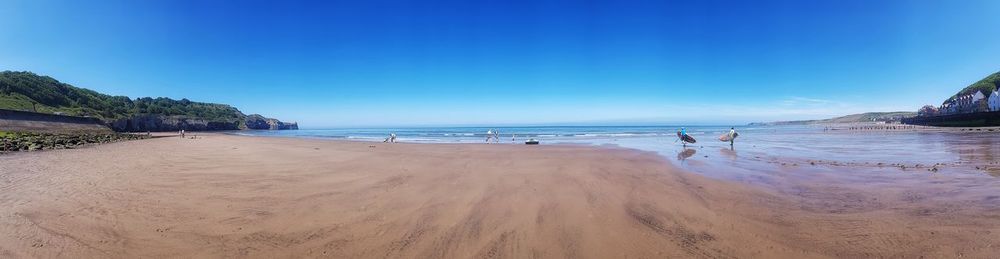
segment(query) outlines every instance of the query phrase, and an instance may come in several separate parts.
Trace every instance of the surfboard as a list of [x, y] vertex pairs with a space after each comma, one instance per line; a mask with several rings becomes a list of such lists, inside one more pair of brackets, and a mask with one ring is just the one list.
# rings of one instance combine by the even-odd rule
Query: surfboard
[[725, 133], [725, 134], [719, 136], [719, 140], [724, 142], [728, 142], [735, 138], [739, 136], [739, 133], [734, 133], [731, 137], [729, 133]]
[[679, 132], [677, 132], [677, 135], [680, 140], [689, 143], [696, 143], [696, 141], [694, 138], [689, 135], [683, 134], [683, 135]]

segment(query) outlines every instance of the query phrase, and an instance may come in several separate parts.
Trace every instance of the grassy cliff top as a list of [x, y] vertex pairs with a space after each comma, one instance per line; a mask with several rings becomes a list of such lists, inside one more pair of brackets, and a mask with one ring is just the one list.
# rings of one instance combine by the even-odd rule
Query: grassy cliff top
[[237, 109], [229, 105], [188, 101], [187, 99], [176, 100], [168, 98], [152, 98], [148, 97], [132, 99], [126, 96], [113, 96], [63, 83], [51, 77], [38, 75], [30, 72], [2, 71], [0, 75], [0, 109], [35, 111], [49, 113], [60, 113], [66, 115], [92, 117], [108, 120], [123, 118], [138, 114], [184, 115], [201, 118], [211, 121], [241, 121], [246, 116]]

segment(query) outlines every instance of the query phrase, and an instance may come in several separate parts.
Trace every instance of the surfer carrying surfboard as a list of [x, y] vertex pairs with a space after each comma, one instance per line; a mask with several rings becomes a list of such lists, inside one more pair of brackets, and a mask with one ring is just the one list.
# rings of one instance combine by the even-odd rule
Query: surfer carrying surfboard
[[696, 140], [692, 137], [686, 133], [686, 129], [685, 128], [681, 128], [677, 133], [679, 140], [681, 140], [683, 146], [686, 147], [686, 144], [691, 143], [696, 143]]
[[723, 134], [719, 136], [719, 140], [723, 142], [730, 142], [731, 148], [733, 147], [735, 138], [739, 137], [739, 133], [735, 131], [736, 130], [733, 126], [730, 131], [727, 133]]
[[734, 144], [734, 141], [738, 133], [736, 132], [734, 127], [731, 127], [731, 129], [729, 133], [728, 133], [731, 146], [735, 145]]

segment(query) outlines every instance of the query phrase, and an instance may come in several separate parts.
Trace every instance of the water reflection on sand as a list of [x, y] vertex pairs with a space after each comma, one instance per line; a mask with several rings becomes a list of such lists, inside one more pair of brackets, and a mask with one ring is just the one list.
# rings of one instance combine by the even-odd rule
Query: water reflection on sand
[[697, 152], [695, 149], [691, 148], [685, 148], [677, 154], [677, 159], [681, 161], [685, 160], [693, 156]]
[[576, 142], [616, 145], [657, 152], [665, 156], [677, 156], [688, 149], [702, 150], [707, 149], [720, 150], [715, 154], [706, 154], [702, 156], [686, 156], [684, 160], [691, 159], [699, 160], [705, 164], [721, 167], [741, 167], [752, 169], [770, 164], [847, 166], [876, 168], [895, 167], [926, 170], [937, 167], [939, 172], [965, 173], [976, 172], [990, 174], [1000, 170], [1000, 138], [1000, 132], [977, 131], [973, 132], [965, 131], [944, 132], [938, 131], [893, 131], [889, 132], [847, 131], [827, 131], [817, 128], [789, 127], [774, 127], [745, 130], [734, 146], [730, 147], [727, 142], [712, 141], [710, 137], [723, 132], [710, 131], [695, 133], [705, 140], [685, 148], [668, 137], [658, 138], [629, 138], [581, 140]]
[[716, 178], [762, 186], [774, 191], [799, 197], [804, 208], [835, 211], [882, 209], [900, 204], [918, 202], [921, 206], [944, 207], [960, 204], [1000, 208], [1000, 199], [996, 198], [1000, 190], [1000, 132], [978, 131], [897, 131], [890, 132], [842, 131], [827, 131], [815, 128], [785, 128], [777, 127], [743, 131], [733, 148], [726, 142], [713, 141], [707, 138], [723, 132], [702, 132], [698, 144], [685, 148], [668, 138], [621, 138], [607, 141], [587, 140], [591, 143], [613, 144], [625, 147], [657, 152], [666, 157], [676, 157], [675, 165], [693, 172]]

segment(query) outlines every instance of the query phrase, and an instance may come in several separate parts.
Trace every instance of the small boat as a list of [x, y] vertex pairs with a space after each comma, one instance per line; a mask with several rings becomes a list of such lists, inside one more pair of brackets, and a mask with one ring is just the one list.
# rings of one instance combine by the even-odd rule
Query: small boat
[[532, 139], [527, 140], [525, 143], [527, 145], [538, 145], [539, 143], [539, 141], [532, 138]]

